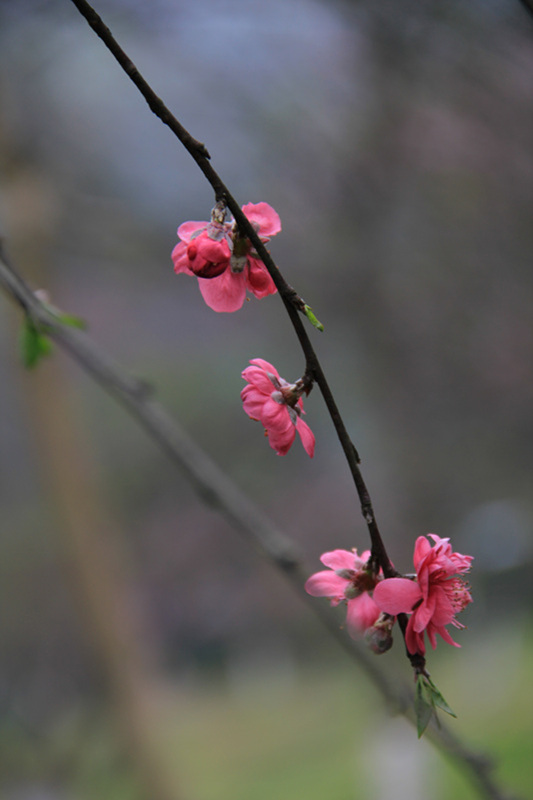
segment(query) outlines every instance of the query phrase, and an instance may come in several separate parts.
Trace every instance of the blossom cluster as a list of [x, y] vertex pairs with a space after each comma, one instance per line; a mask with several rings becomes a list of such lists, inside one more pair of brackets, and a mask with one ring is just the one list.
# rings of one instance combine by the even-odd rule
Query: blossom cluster
[[[364, 631], [372, 645], [376, 634], [391, 630], [394, 618], [401, 613], [410, 614], [406, 632], [406, 647], [411, 654], [425, 655], [425, 633], [435, 650], [437, 633], [445, 641], [459, 648], [445, 626], [464, 627], [455, 617], [473, 600], [462, 576], [469, 570], [472, 558], [453, 551], [448, 539], [430, 534], [416, 539], [413, 561], [416, 573], [414, 578], [399, 577], [383, 578], [382, 573], [376, 574], [371, 571], [370, 551], [366, 551], [359, 557], [356, 551], [337, 550], [323, 554], [320, 561], [330, 569], [313, 574], [306, 582], [305, 589], [310, 595], [329, 597], [333, 606], [345, 601], [347, 608], [347, 628], [352, 637]], [[379, 650], [386, 649], [380, 643]]]
[[[241, 308], [248, 291], [257, 298], [263, 298], [277, 291], [272, 278], [248, 239], [242, 236], [235, 221], [226, 221], [226, 211], [223, 203], [216, 203], [209, 222], [188, 221], [179, 226], [177, 233], [180, 240], [171, 253], [175, 272], [197, 277], [200, 291], [207, 305], [217, 312], [232, 312]], [[301, 380], [291, 384], [284, 380], [273, 365], [257, 357], [241, 374], [248, 384], [241, 392], [244, 411], [254, 420], [261, 421], [271, 446], [278, 455], [286, 455], [298, 432], [305, 450], [311, 458], [314, 454], [315, 438], [311, 430], [301, 417], [304, 413], [302, 395], [308, 391]], [[266, 243], [281, 230], [280, 218], [276, 211], [265, 202], [244, 204], [242, 211], [257, 232], [262, 242]]]
[[[392, 629], [398, 614], [409, 615], [404, 638], [410, 655], [425, 655], [425, 636], [435, 649], [437, 635], [450, 644], [458, 647], [447, 627], [464, 628], [455, 617], [473, 600], [463, 575], [469, 571], [472, 558], [453, 551], [448, 539], [430, 534], [416, 539], [413, 561], [416, 575], [385, 578], [381, 570], [377, 571], [370, 551], [358, 552], [339, 549], [324, 553], [320, 559], [327, 569], [313, 574], [304, 587], [311, 596], [328, 597], [332, 605], [346, 604], [348, 632], [354, 637], [364, 632], [369, 646], [376, 652], [385, 652], [392, 644]], [[276, 292], [275, 283], [258, 254], [233, 220], [227, 221], [224, 202], [215, 205], [209, 222], [188, 221], [178, 227], [179, 241], [171, 253], [175, 272], [197, 277], [202, 298], [216, 312], [234, 312], [242, 307], [247, 291], [259, 299]], [[241, 391], [244, 412], [262, 424], [270, 445], [278, 455], [286, 455], [298, 435], [307, 454], [313, 458], [316, 438], [302, 417], [304, 413], [302, 395], [309, 392], [311, 385], [302, 378], [291, 384], [283, 379], [273, 365], [261, 358], [254, 358], [241, 374], [247, 385]], [[264, 244], [281, 230], [280, 218], [274, 209], [265, 202], [244, 204], [242, 210]]]
[[[247, 239], [241, 236], [235, 221], [225, 222], [225, 208], [218, 203], [213, 210], [210, 222], [188, 221], [179, 226], [177, 233], [180, 240], [171, 253], [175, 272], [198, 277], [200, 291], [207, 305], [217, 312], [232, 312], [242, 308], [247, 290], [257, 298], [263, 298], [277, 291], [272, 278]], [[249, 203], [243, 206], [242, 210], [257, 232], [262, 242], [266, 243], [281, 230], [280, 218], [276, 211], [264, 201], [257, 204]]]

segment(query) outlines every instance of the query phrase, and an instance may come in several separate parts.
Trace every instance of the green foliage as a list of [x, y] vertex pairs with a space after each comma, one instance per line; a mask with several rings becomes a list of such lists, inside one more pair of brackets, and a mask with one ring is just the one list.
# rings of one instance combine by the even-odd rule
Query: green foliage
[[31, 317], [26, 315], [24, 319], [20, 335], [20, 349], [22, 361], [26, 368], [30, 369], [36, 366], [42, 358], [48, 355], [52, 352], [52, 345], [48, 338], [39, 329]]
[[436, 711], [439, 708], [455, 718], [456, 715], [447, 703], [441, 693], [429, 677], [421, 674], [417, 677], [415, 692], [415, 708], [417, 723], [417, 731], [419, 739], [423, 735], [432, 717], [438, 722]]
[[313, 312], [312, 308], [306, 304], [304, 306], [304, 312], [311, 324], [321, 332], [323, 332], [324, 328], [323, 324], [319, 321]]
[[[20, 352], [23, 363], [26, 368], [31, 369], [38, 365], [41, 359], [51, 354], [53, 350], [52, 345], [46, 333], [46, 326], [40, 325], [28, 314], [26, 314], [23, 323], [20, 335]], [[86, 325], [85, 321], [77, 316], [65, 313], [57, 308], [46, 303], [43, 303], [49, 313], [64, 325], [69, 327], [73, 327], [79, 329], [85, 329]]]

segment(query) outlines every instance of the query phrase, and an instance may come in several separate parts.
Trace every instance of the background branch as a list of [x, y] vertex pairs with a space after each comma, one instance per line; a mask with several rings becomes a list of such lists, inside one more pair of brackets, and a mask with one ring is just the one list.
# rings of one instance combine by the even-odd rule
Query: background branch
[[[53, 340], [64, 350], [109, 394], [121, 403], [157, 446], [193, 485], [202, 500], [217, 510], [265, 557], [281, 571], [309, 608], [320, 620], [327, 631], [364, 671], [377, 689], [391, 712], [401, 713], [413, 724], [412, 693], [404, 684], [389, 679], [364, 646], [348, 638], [339, 627], [337, 619], [329, 606], [319, 603], [304, 592], [303, 583], [308, 574], [303, 568], [297, 548], [287, 536], [282, 534], [190, 438], [154, 397], [152, 388], [146, 382], [133, 377], [120, 367], [83, 332], [64, 325], [51, 314], [9, 262], [0, 243], [0, 283], [9, 297]], [[513, 800], [500, 790], [493, 777], [491, 763], [484, 757], [466, 747], [445, 725], [432, 725], [426, 734], [439, 750], [450, 758], [464, 771], [486, 800]]]

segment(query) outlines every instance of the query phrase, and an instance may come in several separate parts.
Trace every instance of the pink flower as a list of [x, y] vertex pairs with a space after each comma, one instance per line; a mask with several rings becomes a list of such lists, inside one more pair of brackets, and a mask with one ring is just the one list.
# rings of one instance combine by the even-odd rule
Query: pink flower
[[320, 561], [330, 569], [313, 574], [306, 582], [305, 589], [310, 595], [318, 597], [325, 596], [330, 598], [331, 605], [335, 606], [344, 601], [347, 605], [347, 624], [350, 635], [355, 639], [358, 633], [363, 632], [374, 625], [380, 615], [380, 611], [372, 596], [372, 591], [380, 579], [366, 569], [370, 554], [368, 550], [357, 556], [357, 550], [349, 551], [340, 549], [322, 554]]
[[285, 455], [293, 444], [297, 431], [301, 438], [303, 446], [310, 457], [314, 456], [315, 438], [309, 427], [300, 417], [304, 413], [301, 395], [306, 391], [302, 381], [292, 384], [287, 383], [270, 363], [258, 358], [250, 361], [251, 365], [242, 372], [242, 376], [248, 383], [241, 392], [244, 410], [251, 418], [261, 422], [269, 439], [270, 446], [280, 455]]
[[[233, 221], [225, 222], [225, 207], [218, 203], [213, 210], [211, 222], [188, 221], [179, 226], [177, 233], [181, 241], [173, 248], [172, 257], [175, 272], [196, 276], [199, 281], [199, 287], [206, 304], [218, 312], [232, 312], [242, 307], [247, 290], [260, 299], [277, 291], [272, 278], [247, 239], [240, 236], [237, 226]], [[264, 244], [281, 230], [280, 218], [274, 209], [264, 202], [256, 204], [249, 203], [241, 208], [257, 231]]]
[[436, 648], [436, 634], [440, 635], [447, 643], [460, 647], [453, 640], [445, 626], [450, 624], [458, 628], [465, 628], [454, 617], [472, 601], [467, 585], [460, 575], [468, 572], [473, 557], [453, 552], [448, 539], [429, 534], [435, 543], [433, 547], [426, 537], [420, 537], [416, 540], [413, 560], [416, 572], [416, 582], [402, 577], [385, 579], [374, 590], [374, 599], [380, 609], [389, 614], [410, 613], [406, 634], [406, 646], [411, 654], [425, 654], [424, 634], [427, 633], [432, 649]]

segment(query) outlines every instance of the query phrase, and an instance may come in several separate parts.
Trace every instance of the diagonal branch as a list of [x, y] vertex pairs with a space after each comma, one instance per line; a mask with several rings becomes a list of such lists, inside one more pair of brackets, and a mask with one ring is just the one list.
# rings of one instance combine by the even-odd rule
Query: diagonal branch
[[146, 382], [132, 376], [119, 366], [82, 331], [66, 326], [51, 314], [9, 262], [0, 241], [0, 283], [8, 295], [13, 299], [41, 330], [64, 350], [96, 381], [125, 408], [160, 449], [192, 484], [202, 500], [220, 513], [265, 557], [277, 568], [282, 571], [307, 604], [322, 620], [330, 632], [355, 658], [378, 688], [388, 705], [395, 710], [405, 709], [409, 690], [398, 692], [384, 675], [376, 672], [375, 661], [367, 649], [346, 638], [334, 616], [302, 590], [309, 572], [303, 569], [298, 550], [294, 543], [277, 529], [266, 517], [237, 487], [225, 472], [221, 470], [170, 416], [155, 398], [153, 390]]
[[533, 17], [533, 0], [519, 0], [527, 12]]
[[206, 147], [192, 137], [171, 113], [167, 107], [151, 88], [119, 45], [109, 29], [86, 0], [71, 0], [145, 98], [154, 114], [171, 129], [193, 158], [214, 190], [216, 200], [223, 200], [233, 215], [240, 230], [251, 242], [272, 277], [293, 326], [306, 360], [305, 374], [316, 382], [322, 394], [350, 469], [360, 501], [362, 514], [368, 529], [371, 541], [372, 560], [375, 567], [381, 566], [386, 577], [392, 577], [398, 574], [391, 563], [378, 527], [371, 499], [359, 466], [360, 460], [356, 449], [350, 438], [314, 348], [304, 327], [300, 313], [304, 308], [304, 302], [284, 278], [253, 226], [242, 211], [240, 206], [211, 165]]
[[[363, 670], [379, 692], [392, 713], [400, 713], [414, 724], [411, 689], [395, 680], [394, 684], [377, 665], [375, 659], [363, 645], [346, 637], [330, 607], [319, 603], [303, 591], [302, 586], [307, 573], [303, 568], [296, 546], [286, 535], [280, 532], [186, 433], [153, 396], [153, 391], [146, 382], [133, 377], [118, 365], [83, 332], [66, 326], [50, 313], [7, 259], [0, 239], [0, 284], [8, 296], [91, 377], [110, 395], [121, 404], [158, 447], [191, 483], [204, 502], [215, 508], [275, 567], [281, 571], [309, 608], [320, 620], [327, 631]], [[433, 723], [427, 734], [437, 749], [457, 764], [487, 800], [514, 800], [499, 789], [492, 775], [493, 765], [482, 755], [469, 749], [443, 723], [437, 728]]]

